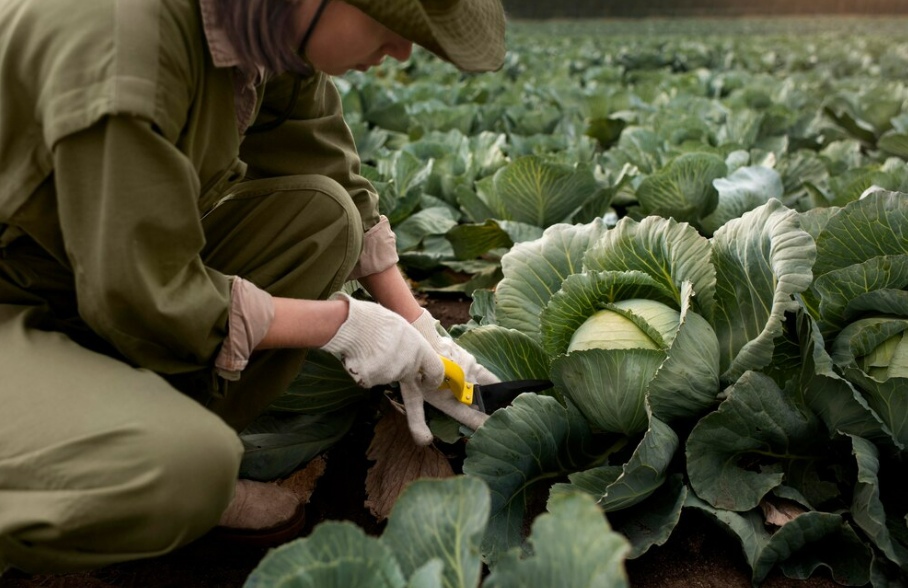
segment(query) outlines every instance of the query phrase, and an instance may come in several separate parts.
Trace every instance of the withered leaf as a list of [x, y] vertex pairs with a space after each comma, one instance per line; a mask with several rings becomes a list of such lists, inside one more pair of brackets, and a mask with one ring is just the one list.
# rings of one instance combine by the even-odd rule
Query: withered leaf
[[302, 504], [308, 503], [316, 487], [318, 481], [325, 472], [326, 468], [326, 459], [322, 456], [318, 456], [310, 461], [305, 467], [279, 482], [279, 485], [292, 491], [296, 494]]
[[436, 478], [446, 478], [454, 475], [451, 465], [443, 453], [433, 446], [421, 447], [413, 441], [407, 423], [406, 416], [396, 410], [388, 410], [375, 427], [375, 433], [367, 452], [367, 457], [376, 463], [367, 471], [366, 482], [366, 498], [365, 505], [379, 521], [386, 519], [398, 497], [408, 483], [419, 478], [431, 477]]
[[808, 512], [804, 507], [793, 501], [770, 496], [765, 498], [760, 502], [760, 506], [763, 512], [765, 521], [768, 525], [780, 527], [791, 521], [801, 514]]

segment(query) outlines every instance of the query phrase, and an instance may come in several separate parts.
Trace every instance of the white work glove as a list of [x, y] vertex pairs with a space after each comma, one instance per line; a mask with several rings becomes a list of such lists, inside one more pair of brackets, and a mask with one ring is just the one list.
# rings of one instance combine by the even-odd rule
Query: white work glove
[[455, 342], [453, 338], [446, 334], [442, 335], [437, 321], [428, 310], [423, 309], [422, 313], [416, 320], [411, 323], [430, 344], [436, 353], [454, 361], [463, 369], [466, 379], [474, 384], [487, 385], [500, 382], [499, 378], [486, 368], [480, 364], [474, 356]]
[[399, 382], [411, 434], [419, 446], [432, 443], [433, 436], [425, 421], [423, 401], [427, 402], [474, 430], [483, 424], [488, 416], [462, 404], [447, 390], [438, 390], [444, 378], [444, 367], [438, 355], [415, 328], [399, 315], [375, 303], [356, 300], [342, 293], [337, 293], [331, 299], [345, 299], [349, 306], [348, 316], [335, 335], [321, 349], [339, 356], [344, 367], [358, 385], [366, 388], [395, 382]]

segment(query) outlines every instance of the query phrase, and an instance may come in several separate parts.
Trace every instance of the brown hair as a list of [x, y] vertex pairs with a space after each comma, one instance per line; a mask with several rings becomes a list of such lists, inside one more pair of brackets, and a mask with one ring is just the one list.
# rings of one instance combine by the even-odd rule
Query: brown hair
[[291, 0], [215, 0], [222, 26], [229, 37], [241, 61], [250, 68], [259, 65], [274, 73], [294, 72], [305, 75], [311, 75], [312, 69], [299, 53], [299, 48], [293, 45], [296, 35], [293, 25], [296, 21], [295, 14], [299, 4]]

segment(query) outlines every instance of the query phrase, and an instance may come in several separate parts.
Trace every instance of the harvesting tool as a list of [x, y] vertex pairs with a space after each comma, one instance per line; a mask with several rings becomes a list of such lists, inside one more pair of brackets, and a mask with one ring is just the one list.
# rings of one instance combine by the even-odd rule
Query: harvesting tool
[[445, 376], [440, 389], [449, 389], [458, 401], [469, 406], [475, 404], [483, 413], [490, 414], [499, 408], [506, 406], [518, 395], [525, 392], [539, 392], [550, 388], [554, 385], [551, 381], [542, 379], [516, 380], [483, 385], [467, 381], [463, 369], [455, 362], [443, 356], [439, 356], [444, 364]]

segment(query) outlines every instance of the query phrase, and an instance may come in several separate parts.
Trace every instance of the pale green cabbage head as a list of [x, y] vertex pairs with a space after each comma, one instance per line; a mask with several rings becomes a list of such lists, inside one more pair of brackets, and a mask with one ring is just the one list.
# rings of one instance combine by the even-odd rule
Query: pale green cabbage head
[[664, 346], [655, 340], [622, 312], [626, 311], [638, 316], [650, 327], [656, 330], [662, 337], [664, 343], [670, 344], [679, 325], [680, 313], [668, 306], [659, 302], [643, 299], [635, 299], [618, 302], [613, 305], [615, 310], [607, 309], [597, 312], [591, 316], [575, 331], [568, 348], [569, 352], [590, 349], [646, 349], [659, 350]]

